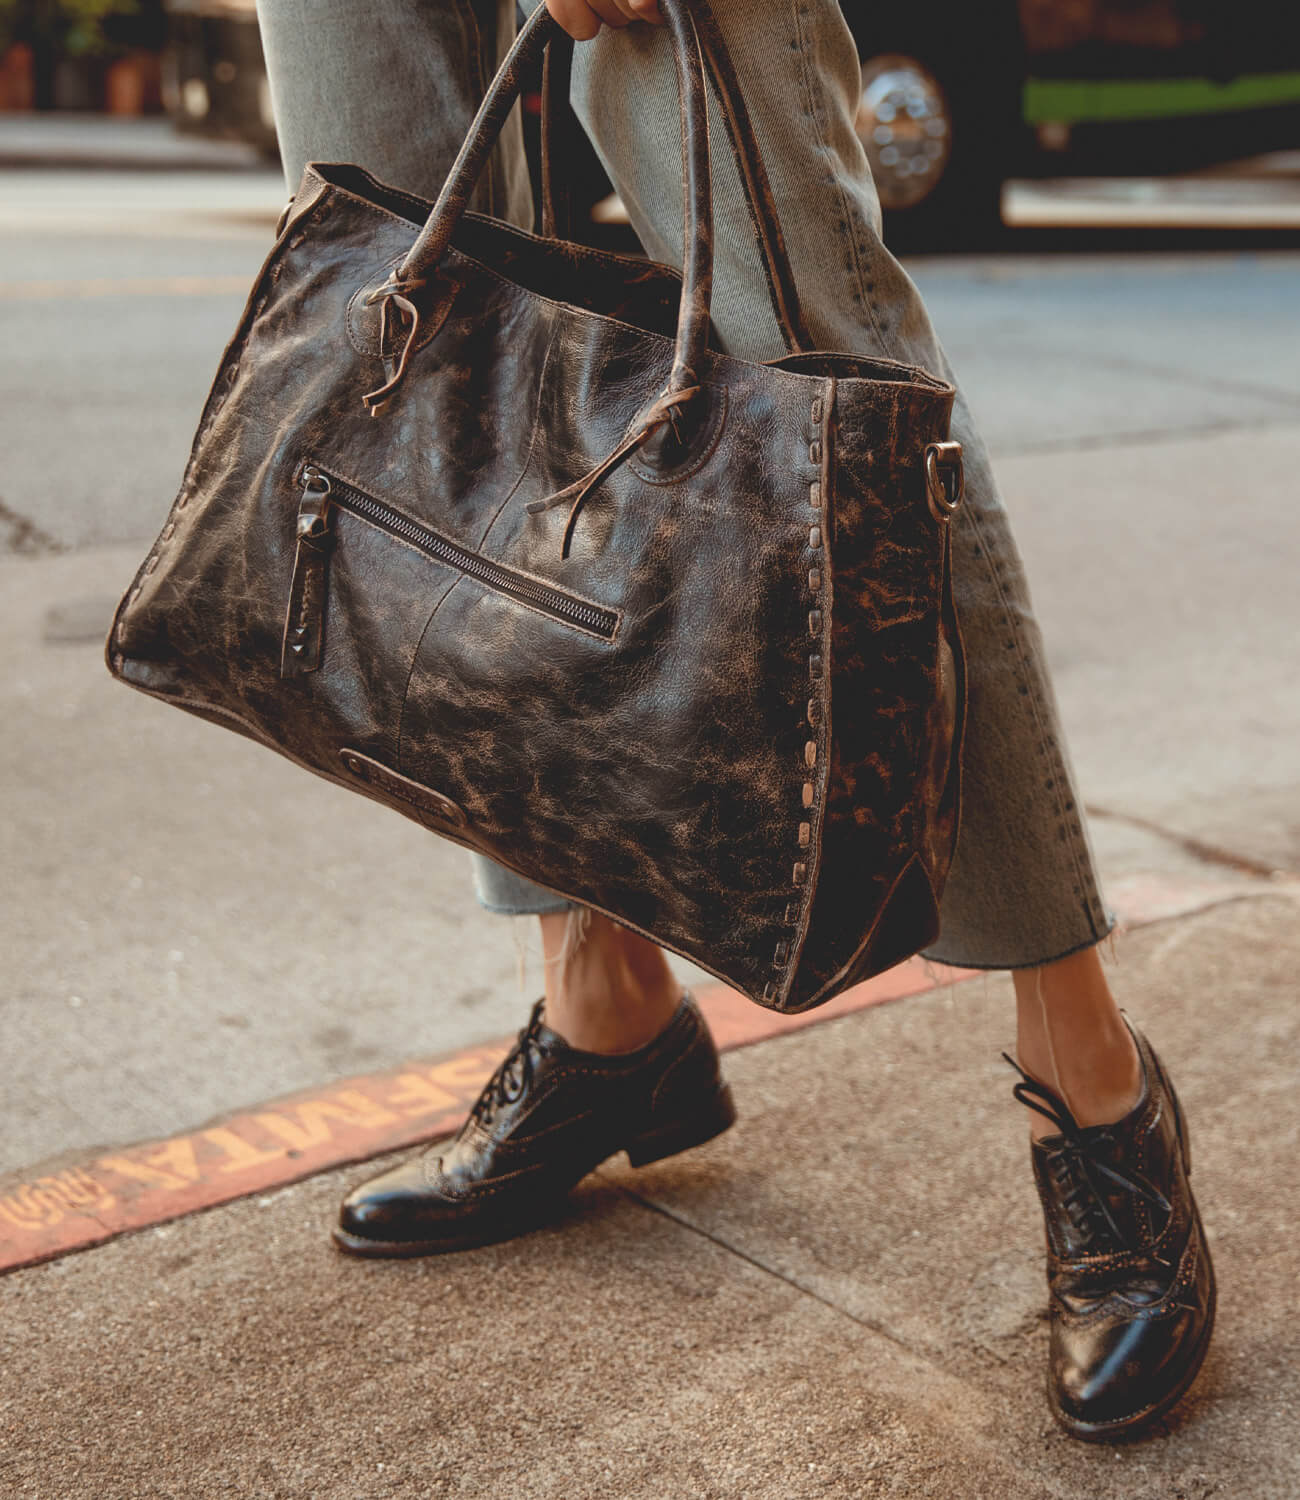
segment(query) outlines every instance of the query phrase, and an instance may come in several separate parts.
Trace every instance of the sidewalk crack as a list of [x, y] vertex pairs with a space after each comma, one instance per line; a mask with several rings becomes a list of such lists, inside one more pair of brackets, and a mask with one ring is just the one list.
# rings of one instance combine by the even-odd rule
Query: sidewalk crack
[[1189, 426], [1156, 428], [1124, 432], [1079, 434], [1008, 443], [990, 442], [990, 448], [999, 459], [1060, 453], [1103, 451], [1119, 448], [1207, 439], [1242, 432], [1267, 432], [1286, 431], [1295, 427], [1295, 420], [1269, 417], [1251, 421], [1203, 421]]
[[1134, 372], [1168, 382], [1185, 385], [1214, 394], [1228, 393], [1259, 400], [1270, 401], [1295, 411], [1300, 404], [1295, 390], [1239, 379], [1214, 377], [1192, 370], [1182, 369], [1157, 361], [1148, 361], [1121, 355], [1093, 352], [1083, 355], [1084, 359], [1102, 367]]
[[17, 512], [0, 499], [0, 553], [15, 555], [34, 556], [42, 554], [57, 554], [66, 551], [65, 547], [33, 521]]
[[770, 1277], [783, 1283], [795, 1291], [860, 1327], [883, 1338], [908, 1356], [921, 1361], [952, 1379], [960, 1379], [930, 1355], [901, 1339], [886, 1326], [853, 1312], [712, 1231], [701, 1226], [663, 1204], [620, 1183], [615, 1183], [616, 1190], [625, 1197], [711, 1243]]
[[1110, 819], [1151, 833], [1173, 844], [1200, 861], [1270, 881], [1292, 880], [1300, 873], [1227, 849], [1173, 829], [1141, 816], [1090, 803], [1086, 809], [1089, 817], [1095, 819]]

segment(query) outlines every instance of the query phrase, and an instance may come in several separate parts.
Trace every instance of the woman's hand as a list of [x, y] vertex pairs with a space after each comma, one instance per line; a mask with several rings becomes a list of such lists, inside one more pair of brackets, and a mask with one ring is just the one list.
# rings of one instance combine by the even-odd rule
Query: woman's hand
[[603, 23], [618, 28], [638, 20], [662, 25], [662, 19], [655, 0], [546, 0], [547, 7], [554, 20], [575, 40], [582, 41], [595, 37]]

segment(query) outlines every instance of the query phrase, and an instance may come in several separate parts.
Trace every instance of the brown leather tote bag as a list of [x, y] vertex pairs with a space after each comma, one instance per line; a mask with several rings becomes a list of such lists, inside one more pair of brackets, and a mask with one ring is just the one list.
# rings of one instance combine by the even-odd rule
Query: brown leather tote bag
[[[106, 648], [111, 672], [131, 686], [228, 727], [686, 955], [762, 1004], [791, 1012], [811, 1007], [932, 942], [956, 828], [964, 675], [948, 575], [948, 525], [960, 498], [960, 450], [946, 440], [953, 389], [919, 368], [810, 349], [765, 174], [718, 29], [704, 4], [664, 0], [680, 85], [686, 262], [679, 270], [524, 232], [464, 208], [523, 75], [559, 31], [542, 7], [519, 33], [435, 205], [382, 185], [355, 165], [309, 165], [222, 360], [169, 519], [119, 607]], [[760, 366], [710, 349], [711, 215], [705, 62], [744, 183], [788, 357]]]

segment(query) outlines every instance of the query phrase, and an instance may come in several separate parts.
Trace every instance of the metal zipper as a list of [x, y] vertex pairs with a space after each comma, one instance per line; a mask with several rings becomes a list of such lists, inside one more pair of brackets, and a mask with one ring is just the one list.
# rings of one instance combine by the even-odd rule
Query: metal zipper
[[411, 544], [434, 559], [461, 572], [500, 593], [569, 624], [576, 625], [607, 640], [614, 638], [620, 618], [618, 611], [596, 605], [490, 559], [446, 537], [309, 461], [300, 471], [300, 483], [307, 494], [323, 489], [330, 503]]

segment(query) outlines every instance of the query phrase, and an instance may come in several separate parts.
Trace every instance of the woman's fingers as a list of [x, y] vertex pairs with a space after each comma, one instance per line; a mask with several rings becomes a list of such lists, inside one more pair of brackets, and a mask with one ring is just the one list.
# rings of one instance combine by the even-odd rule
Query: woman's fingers
[[602, 23], [601, 19], [584, 0], [546, 0], [547, 8], [553, 18], [574, 40], [583, 41], [593, 38], [598, 32]]
[[603, 23], [618, 28], [637, 20], [659, 24], [662, 20], [655, 0], [546, 0], [547, 7], [554, 20], [575, 40], [583, 41], [594, 38]]

